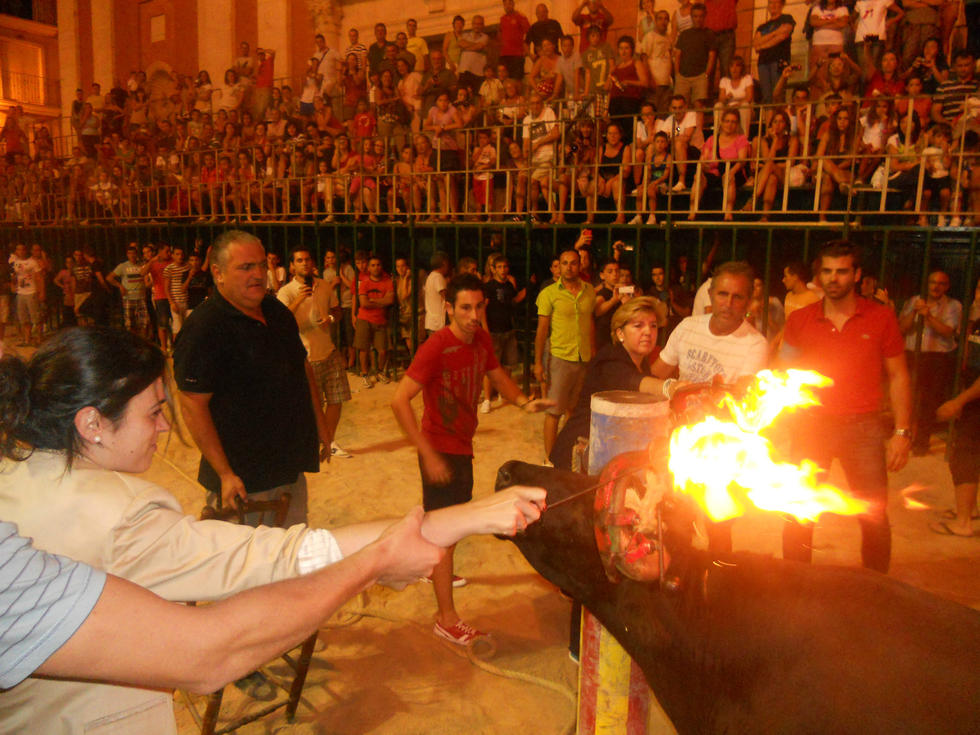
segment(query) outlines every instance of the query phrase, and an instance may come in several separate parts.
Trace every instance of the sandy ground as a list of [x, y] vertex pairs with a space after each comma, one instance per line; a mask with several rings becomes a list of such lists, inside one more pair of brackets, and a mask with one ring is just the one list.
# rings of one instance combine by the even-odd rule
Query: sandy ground
[[[435, 606], [431, 587], [420, 583], [399, 593], [376, 586], [352, 601], [320, 630], [323, 650], [315, 654], [295, 723], [289, 725], [280, 711], [240, 730], [243, 734], [268, 732], [399, 735], [537, 732], [543, 735], [566, 732], [574, 724], [577, 668], [566, 655], [569, 603], [531, 569], [512, 545], [495, 538], [467, 539], [456, 548], [456, 571], [469, 579], [469, 585], [456, 591], [456, 604], [464, 619], [494, 634], [495, 651], [477, 651], [476, 662], [430, 633]], [[320, 528], [403, 513], [420, 502], [421, 490], [415, 453], [402, 438], [389, 408], [394, 385], [364, 390], [358, 390], [345, 410], [336, 440], [356, 456], [334, 461], [310, 479], [310, 524]], [[918, 482], [915, 498], [938, 510], [952, 506], [951, 482], [943, 458], [944, 446], [936, 441], [929, 456], [912, 459], [907, 468], [891, 477], [891, 515], [894, 541], [892, 573], [897, 579], [980, 609], [980, 539], [943, 538], [927, 529], [937, 511], [904, 509], [899, 490]], [[508, 405], [483, 416], [475, 440], [475, 494], [490, 493], [498, 466], [509, 459], [541, 461], [541, 417], [525, 415]], [[189, 514], [199, 513], [204, 493], [194, 481], [199, 453], [174, 438], [159, 453], [147, 476], [173, 491]], [[859, 534], [854, 519], [824, 516], [815, 535], [815, 563], [859, 564]], [[781, 520], [762, 513], [740, 520], [734, 527], [735, 548], [779, 555]], [[227, 688], [223, 716], [238, 716], [253, 704], [231, 687]], [[175, 700], [181, 734], [196, 732], [183, 700]], [[267, 670], [284, 674], [284, 665], [272, 664]]]

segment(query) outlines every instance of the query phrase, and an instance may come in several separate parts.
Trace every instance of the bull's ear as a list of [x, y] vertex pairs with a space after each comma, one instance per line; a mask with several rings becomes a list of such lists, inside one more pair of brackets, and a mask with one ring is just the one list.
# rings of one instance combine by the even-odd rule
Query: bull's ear
[[513, 470], [517, 462], [513, 461], [509, 461], [500, 467], [498, 470], [495, 482], [495, 491], [499, 491], [515, 484], [513, 477]]

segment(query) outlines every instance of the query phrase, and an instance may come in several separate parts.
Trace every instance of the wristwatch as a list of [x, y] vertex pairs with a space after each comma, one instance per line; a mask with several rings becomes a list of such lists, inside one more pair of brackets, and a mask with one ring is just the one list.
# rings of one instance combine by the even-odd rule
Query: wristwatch
[[909, 429], [895, 429], [894, 432], [895, 435], [910, 438], [912, 437], [912, 431]]

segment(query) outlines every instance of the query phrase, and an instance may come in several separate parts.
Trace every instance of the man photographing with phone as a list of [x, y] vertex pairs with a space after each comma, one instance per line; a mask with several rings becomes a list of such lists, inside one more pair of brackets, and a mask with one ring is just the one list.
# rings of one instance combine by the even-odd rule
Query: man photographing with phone
[[332, 457], [351, 458], [350, 454], [342, 449], [333, 441], [340, 418], [343, 403], [352, 399], [346, 372], [346, 360], [334, 344], [330, 335], [330, 327], [333, 320], [330, 313], [336, 285], [339, 280], [336, 276], [328, 281], [314, 277], [314, 258], [306, 246], [297, 246], [292, 249], [290, 257], [294, 278], [277, 292], [277, 297], [293, 314], [298, 324], [300, 337], [306, 350], [331, 438], [330, 449], [327, 461]]

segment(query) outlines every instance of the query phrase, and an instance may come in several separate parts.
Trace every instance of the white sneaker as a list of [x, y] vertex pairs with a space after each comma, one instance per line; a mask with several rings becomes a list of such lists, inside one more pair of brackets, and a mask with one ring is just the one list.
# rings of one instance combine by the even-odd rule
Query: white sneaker
[[376, 374], [378, 381], [383, 384], [388, 384], [392, 381], [387, 374], [388, 373], [380, 372]]
[[959, 216], [953, 216], [949, 222], [949, 227], [961, 227], [963, 224], [962, 218]]
[[367, 375], [362, 375], [362, 387], [365, 389], [370, 389], [374, 387], [373, 383]]
[[341, 458], [352, 458], [353, 455], [338, 446], [336, 442], [332, 442], [331, 447], [331, 456]]
[[491, 410], [491, 402], [486, 398], [480, 405], [480, 413], [485, 414], [489, 414]]
[[637, 214], [629, 221], [628, 225], [639, 225], [643, 223], [642, 215]]
[[937, 215], [937, 227], [947, 227], [947, 218], [943, 215]]
[[685, 185], [683, 181], [679, 181], [670, 189], [675, 192], [682, 192], [686, 189]]
[[651, 213], [648, 217], [646, 221], [647, 226], [648, 225], [654, 225], [658, 224], [656, 219], [655, 214]]

